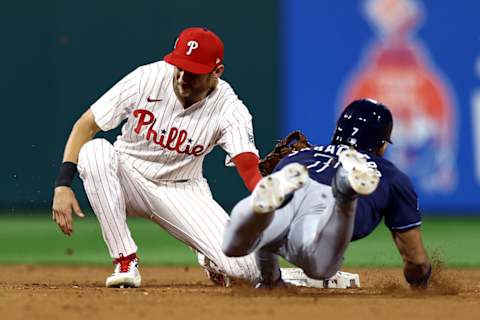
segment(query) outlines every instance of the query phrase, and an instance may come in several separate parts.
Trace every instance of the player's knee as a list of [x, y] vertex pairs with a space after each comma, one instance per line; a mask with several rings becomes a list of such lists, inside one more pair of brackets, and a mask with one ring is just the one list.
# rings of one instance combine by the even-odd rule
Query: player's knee
[[305, 274], [309, 277], [313, 279], [322, 280], [327, 279], [335, 275], [338, 270], [337, 269], [336, 264], [335, 266], [317, 262], [312, 260], [313, 261], [310, 261], [306, 264], [302, 266], [302, 268]]
[[235, 257], [235, 253], [232, 249], [230, 245], [230, 243], [224, 241], [222, 244], [222, 252], [228, 257]]
[[223, 241], [222, 246], [222, 250], [224, 254], [228, 257], [240, 257], [244, 256], [248, 254], [243, 248], [237, 245], [237, 246], [231, 241]]
[[114, 155], [114, 151], [113, 147], [107, 140], [103, 139], [94, 139], [84, 144], [80, 150], [78, 162], [78, 170], [81, 176], [93, 174], [100, 172], [104, 172], [105, 168], [102, 167], [111, 162]]
[[[229, 223], [225, 232], [223, 241], [221, 247], [223, 253], [228, 257], [240, 257], [245, 256], [253, 252], [258, 245], [260, 238], [256, 237], [244, 237], [241, 235], [249, 230], [242, 231], [238, 230], [232, 231], [231, 223]], [[240, 231], [236, 233], [235, 231]]]
[[329, 270], [324, 270], [310, 269], [306, 269], [308, 270], [304, 270], [305, 274], [309, 277], [313, 279], [321, 280], [328, 279], [336, 274], [336, 272], [333, 272]]

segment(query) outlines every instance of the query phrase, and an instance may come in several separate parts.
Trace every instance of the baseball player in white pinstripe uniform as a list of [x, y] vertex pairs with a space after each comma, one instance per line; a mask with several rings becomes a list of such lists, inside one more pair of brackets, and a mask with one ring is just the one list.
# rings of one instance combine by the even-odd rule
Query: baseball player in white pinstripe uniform
[[[227, 214], [213, 198], [208, 185], [202, 174], [203, 159], [217, 144], [227, 152], [227, 162], [236, 166], [248, 189], [252, 190], [261, 178], [258, 168], [258, 152], [254, 143], [251, 114], [228, 83], [219, 78], [223, 73], [223, 45], [219, 37], [206, 28], [189, 28], [182, 32], [176, 42], [174, 50], [160, 61], [137, 68], [110, 89], [84, 113], [74, 126], [66, 145], [62, 165], [56, 182], [53, 203], [53, 218], [64, 233], [69, 235], [73, 232], [72, 211], [78, 216], [84, 217], [70, 185], [78, 169], [91, 205], [100, 223], [104, 240], [116, 264], [114, 272], [106, 281], [106, 287], [139, 287], [141, 282], [138, 266], [137, 246], [126, 223], [126, 215], [139, 215], [153, 220], [171, 234], [203, 255], [208, 263], [207, 267], [231, 276], [253, 281], [259, 276], [254, 257], [227, 258], [221, 250], [224, 228], [229, 218]], [[125, 119], [121, 134], [113, 145], [103, 139], [92, 139], [97, 132], [110, 130], [120, 125]]]

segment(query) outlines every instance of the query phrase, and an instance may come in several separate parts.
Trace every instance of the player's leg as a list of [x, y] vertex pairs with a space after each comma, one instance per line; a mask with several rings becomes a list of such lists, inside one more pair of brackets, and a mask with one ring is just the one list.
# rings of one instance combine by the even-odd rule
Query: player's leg
[[148, 214], [149, 218], [165, 229], [172, 235], [205, 256], [208, 261], [206, 267], [212, 268], [229, 276], [246, 279], [253, 281], [258, 277], [258, 271], [253, 256], [241, 258], [227, 258], [223, 253], [220, 246], [226, 224], [229, 219], [228, 215], [212, 197], [208, 185], [204, 179], [193, 179], [186, 182], [164, 182], [156, 184], [147, 180], [136, 171], [131, 168], [131, 164], [127, 161], [123, 161], [125, 169], [130, 167], [129, 174], [125, 175], [126, 183], [136, 185], [139, 189], [135, 194], [143, 198], [143, 202], [148, 208]]
[[107, 279], [107, 286], [112, 286], [119, 285], [136, 287], [140, 285], [140, 276], [136, 267], [137, 263], [136, 254], [137, 250], [137, 246], [132, 237], [126, 222], [126, 205], [124, 191], [122, 188], [118, 173], [119, 163], [119, 157], [115, 152], [112, 145], [104, 139], [95, 139], [86, 143], [82, 148], [80, 152], [78, 165], [79, 173], [84, 185], [85, 190], [93, 210], [97, 217], [101, 227], [103, 237], [110, 253], [111, 257], [117, 261], [116, 268], [112, 279]]
[[317, 214], [305, 214], [303, 219], [295, 221], [292, 225], [289, 236], [290, 240], [288, 245], [291, 247], [289, 253], [295, 252], [294, 256], [290, 257], [291, 261], [302, 267], [308, 276], [315, 279], [326, 279], [335, 275], [340, 268], [346, 248], [350, 242], [353, 232], [358, 194], [369, 194], [375, 190], [379, 180], [378, 172], [368, 166], [364, 158], [355, 151], [351, 150], [341, 155], [340, 160], [341, 164], [332, 182], [331, 193], [328, 186], [318, 185], [318, 189], [324, 196], [324, 207], [318, 206]]
[[[278, 249], [277, 245], [274, 241], [271, 246], [267, 246], [261, 247], [256, 250], [254, 254], [256, 259], [257, 265], [260, 271], [260, 277], [256, 285], [256, 288], [268, 288], [283, 287], [285, 284], [282, 279], [283, 273], [285, 269], [281, 269], [279, 263], [279, 257], [277, 253]], [[297, 268], [291, 268], [294, 269], [299, 269]]]
[[262, 214], [256, 214], [253, 210], [251, 202], [251, 196], [249, 196], [240, 201], [233, 209], [231, 213], [231, 219], [226, 228], [222, 245], [222, 250], [227, 256], [234, 257], [239, 257], [247, 255], [251, 253], [259, 246], [263, 233], [268, 226], [270, 226], [274, 216], [274, 211]]
[[[291, 207], [287, 206], [282, 214], [276, 214], [275, 212], [282, 204], [290, 194], [304, 185], [308, 178], [308, 173], [305, 167], [299, 164], [294, 163], [273, 174], [263, 178], [257, 185], [251, 195], [238, 203], [234, 208], [231, 214], [231, 219], [226, 229], [222, 246], [223, 252], [229, 256], [243, 256], [252, 252], [257, 248], [271, 242], [276, 238], [288, 227], [293, 215], [293, 211], [286, 209]], [[268, 237], [263, 233], [269, 228]]]
[[[296, 195], [302, 186], [307, 186], [309, 182], [307, 169], [299, 164], [292, 164], [273, 174], [264, 178], [259, 182], [251, 195], [238, 203], [232, 211], [231, 220], [227, 226], [222, 247], [223, 251], [229, 256], [242, 256], [254, 252], [260, 273], [260, 278], [257, 284], [260, 287], [276, 287], [282, 285], [281, 273], [278, 261], [278, 248], [284, 243], [291, 222], [296, 214], [295, 208], [302, 197]], [[291, 197], [296, 189], [295, 196], [286, 201], [286, 197]]]
[[174, 233], [181, 240], [205, 256], [207, 261], [203, 266], [214, 272], [223, 273], [231, 277], [245, 279], [252, 282], [258, 278], [258, 270], [256, 266], [255, 260], [252, 255], [240, 258], [229, 258], [221, 251], [221, 243], [226, 225], [229, 219], [228, 215], [225, 211], [212, 197], [207, 184], [202, 178], [185, 183], [172, 183], [161, 188], [162, 198], [163, 205], [168, 208], [159, 218], [162, 225], [168, 230]]
[[120, 168], [119, 173], [123, 186], [130, 188], [125, 193], [127, 201], [127, 214], [145, 217], [156, 223], [176, 238], [192, 248], [202, 259], [202, 266], [216, 272], [233, 276], [253, 280], [258, 274], [253, 257], [242, 259], [233, 259], [225, 268], [221, 268], [223, 264], [217, 265], [217, 259], [211, 258], [219, 256], [220, 248], [216, 252], [214, 242], [220, 242], [224, 227], [229, 218], [225, 211], [213, 200], [209, 188], [204, 179], [194, 180], [187, 182], [165, 182], [155, 183], [142, 176], [138, 171], [134, 170], [131, 162], [127, 158], [120, 156]]
[[254, 255], [256, 260], [259, 276], [257, 283], [265, 284], [268, 286], [277, 282], [280, 278], [280, 269], [278, 263], [278, 259], [273, 248], [261, 248], [269, 244], [274, 245], [279, 241], [285, 237], [281, 236], [286, 234], [293, 214], [288, 205], [274, 212], [258, 214], [253, 211], [251, 200], [251, 195], [238, 203], [233, 209], [230, 222], [227, 224], [222, 245], [222, 250], [228, 257], [242, 257]]
[[316, 183], [306, 196], [304, 206], [299, 214], [290, 226], [288, 237], [289, 241], [286, 244], [284, 250], [284, 257], [289, 261], [296, 265], [300, 266], [309, 277], [316, 279], [326, 279], [332, 276], [339, 270], [345, 250], [352, 236], [355, 213], [356, 199], [338, 205], [331, 193], [331, 189], [327, 186]]

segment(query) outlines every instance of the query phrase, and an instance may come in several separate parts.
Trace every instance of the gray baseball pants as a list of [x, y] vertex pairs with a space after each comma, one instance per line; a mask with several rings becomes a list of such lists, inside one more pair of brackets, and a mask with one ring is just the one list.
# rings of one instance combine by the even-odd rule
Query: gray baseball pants
[[263, 281], [272, 282], [280, 278], [280, 269], [278, 263], [278, 255], [300, 268], [310, 277], [316, 279], [323, 279], [330, 278], [339, 270], [343, 260], [343, 256], [352, 236], [354, 224], [357, 200], [342, 202], [336, 201], [332, 194], [331, 187], [319, 183], [309, 178], [305, 186], [295, 192], [292, 199], [285, 205], [274, 212], [263, 214], [253, 213], [250, 196], [240, 201], [234, 208], [231, 215], [231, 219], [226, 228], [222, 249], [227, 256], [243, 256], [255, 251], [257, 262]]

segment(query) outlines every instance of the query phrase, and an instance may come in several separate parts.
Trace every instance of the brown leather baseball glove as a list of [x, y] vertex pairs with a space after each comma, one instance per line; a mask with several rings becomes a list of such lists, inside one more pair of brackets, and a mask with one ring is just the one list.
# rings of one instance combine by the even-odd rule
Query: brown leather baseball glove
[[269, 175], [273, 171], [275, 167], [282, 158], [295, 151], [298, 151], [305, 148], [311, 148], [312, 146], [308, 141], [305, 135], [298, 131], [292, 131], [288, 136], [283, 139], [278, 141], [273, 150], [260, 160], [259, 164], [259, 168], [262, 175], [263, 176]]

